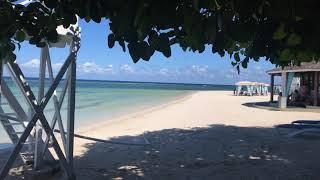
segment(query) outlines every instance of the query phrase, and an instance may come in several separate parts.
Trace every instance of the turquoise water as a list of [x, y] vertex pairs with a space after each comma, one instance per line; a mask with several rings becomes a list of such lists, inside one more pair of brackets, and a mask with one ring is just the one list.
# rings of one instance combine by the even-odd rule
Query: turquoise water
[[[231, 90], [235, 87], [226, 85], [207, 85], [185, 84], [148, 83], [138, 82], [121, 82], [99, 81], [77, 80], [76, 99], [76, 119], [75, 126], [77, 127], [86, 125], [93, 122], [110, 119], [149, 108], [187, 95], [195, 91], [204, 90]], [[14, 94], [21, 103], [26, 113], [28, 110], [25, 100], [19, 90], [11, 80], [6, 78], [5, 80]], [[53, 101], [51, 100], [48, 104], [45, 110], [45, 114], [48, 120], [51, 121], [54, 111]], [[34, 92], [37, 98], [37, 93], [38, 81], [35, 79], [27, 79]], [[9, 141], [1, 125], [0, 126], [0, 143], [7, 143]], [[66, 118], [67, 110], [66, 108], [67, 104], [67, 95], [61, 110], [62, 118]], [[62, 82], [57, 91], [57, 95], [60, 96], [63, 82]], [[4, 106], [5, 111], [11, 111], [8, 107]], [[49, 81], [47, 81], [45, 86], [49, 87]]]

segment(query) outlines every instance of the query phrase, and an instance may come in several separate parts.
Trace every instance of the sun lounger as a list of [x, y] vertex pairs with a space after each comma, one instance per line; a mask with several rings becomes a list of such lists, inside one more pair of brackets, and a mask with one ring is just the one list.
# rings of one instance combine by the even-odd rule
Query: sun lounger
[[303, 129], [307, 129], [316, 128], [320, 129], [320, 125], [314, 125], [298, 124], [284, 124], [276, 126], [277, 128], [281, 128], [296, 129], [300, 130]]
[[278, 128], [282, 128], [295, 129], [298, 131], [293, 132], [288, 135], [290, 137], [294, 137], [303, 133], [310, 132], [315, 132], [320, 133], [320, 121], [302, 120], [298, 120], [300, 121], [295, 121], [290, 124], [284, 124], [276, 126]]
[[308, 120], [296, 120], [298, 121], [293, 121], [292, 124], [302, 125], [306, 124], [304, 125], [320, 125], [320, 121]]

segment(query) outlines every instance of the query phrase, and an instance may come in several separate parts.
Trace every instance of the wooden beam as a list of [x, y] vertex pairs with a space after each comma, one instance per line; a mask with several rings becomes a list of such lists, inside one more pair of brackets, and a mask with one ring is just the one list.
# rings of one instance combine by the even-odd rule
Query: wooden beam
[[[43, 98], [44, 94], [45, 85], [46, 67], [46, 53], [44, 48], [41, 48], [40, 59], [39, 76], [38, 95], [38, 101], [39, 101]], [[34, 169], [37, 170], [41, 165], [41, 154], [43, 146], [42, 142], [41, 144], [40, 142], [40, 138], [42, 141], [42, 128], [40, 122], [38, 121], [36, 125], [35, 131], [36, 133], [35, 137], [36, 141], [35, 143], [34, 162]]]
[[273, 102], [274, 100], [274, 74], [271, 74], [271, 88], [270, 92], [271, 90], [270, 95], [270, 102]]
[[319, 72], [314, 72], [314, 100], [313, 105], [316, 106], [318, 105], [318, 93], [319, 79]]
[[51, 137], [53, 142], [53, 147], [65, 172], [66, 172], [69, 179], [76, 179], [72, 169], [69, 165], [54, 135], [53, 131], [50, 127], [45, 116], [44, 116], [43, 112], [49, 100], [61, 79], [67, 67], [66, 64], [70, 64], [71, 60], [69, 56], [63, 67], [65, 66], [65, 69], [61, 69], [58, 74], [59, 75], [55, 80], [44, 97], [40, 102], [37, 101], [30, 87], [26, 81], [24, 76], [18, 64], [14, 63], [8, 63], [10, 69], [17, 79], [18, 83], [22, 90], [23, 94], [28, 94], [27, 99], [32, 108], [35, 113], [32, 118], [25, 130], [21, 136], [18, 143], [15, 147], [7, 162], [2, 170], [0, 175], [0, 179], [4, 179], [13, 163], [17, 157], [17, 155], [21, 149], [23, 144], [26, 140], [32, 129], [35, 125], [38, 119], [41, 123], [45, 132], [46, 132], [47, 136]]
[[[64, 87], [61, 93], [58, 102], [59, 100], [59, 102], [58, 106], [59, 112], [61, 108], [64, 100], [68, 85], [68, 80], [64, 80], [66, 81], [63, 83], [65, 83], [63, 87]], [[58, 117], [57, 117], [58, 115], [56, 110], [55, 112], [50, 125], [51, 129], [54, 129], [57, 121], [58, 121]], [[49, 138], [47, 136], [47, 139], [45, 141], [45, 147], [42, 153], [42, 157], [44, 157], [45, 154], [48, 149], [47, 148], [49, 142]]]
[[[76, 56], [74, 56], [74, 60], [71, 63], [69, 69], [69, 74], [68, 95], [68, 103], [67, 122], [67, 140], [66, 157], [68, 162], [72, 169], [73, 167], [73, 161], [74, 141], [74, 129], [75, 109], [75, 98], [76, 78]], [[71, 54], [72, 52], [72, 48], [74, 48], [74, 42], [73, 45], [71, 47]]]
[[59, 83], [62, 79], [64, 75], [72, 61], [73, 60], [75, 59], [75, 54], [73, 53], [71, 53], [67, 58], [66, 60], [59, 71], [51, 85], [44, 97], [41, 101], [40, 103], [41, 103], [43, 107], [46, 106], [50, 99], [50, 98], [53, 94], [59, 84]]
[[277, 103], [280, 103], [280, 108], [286, 108], [287, 106], [287, 94], [286, 96], [287, 86], [286, 88], [287, 84], [287, 79], [288, 73], [284, 72], [282, 74], [282, 82], [281, 86], [282, 92], [282, 97], [280, 98], [280, 102]]
[[[68, 80], [65, 80], [62, 92], [59, 99], [58, 98], [56, 94], [56, 91], [54, 91], [53, 98], [54, 102], [55, 112], [51, 122], [50, 127], [52, 129], [54, 129], [57, 121], [58, 121], [58, 123], [60, 131], [64, 133], [65, 132], [64, 129], [61, 117], [61, 113], [60, 112], [66, 92], [66, 91], [68, 84]], [[54, 82], [54, 78], [52, 68], [51, 60], [48, 46], [46, 46], [47, 59], [48, 71], [49, 77], [52, 83]], [[42, 153], [41, 157], [43, 158], [48, 149], [47, 148], [49, 142], [49, 138], [47, 137], [45, 140], [45, 146], [42, 152]], [[66, 145], [66, 139], [65, 134], [61, 134], [60, 132], [63, 145], [64, 151], [66, 151], [65, 147]]]

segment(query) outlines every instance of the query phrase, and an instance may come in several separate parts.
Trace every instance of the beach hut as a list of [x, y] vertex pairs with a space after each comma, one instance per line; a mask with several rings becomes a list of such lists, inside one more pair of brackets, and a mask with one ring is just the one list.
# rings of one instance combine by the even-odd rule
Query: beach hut
[[244, 81], [240, 81], [235, 84], [236, 86], [236, 90], [235, 95], [251, 95], [249, 96], [258, 95], [267, 95], [268, 93], [269, 84], [257, 82]]
[[268, 92], [269, 84], [263, 83], [257, 83], [259, 82], [255, 83], [257, 90], [257, 94], [260, 95], [268, 95]]
[[261, 88], [262, 84], [262, 83], [257, 82], [253, 82], [252, 85], [252, 87], [254, 95], [261, 95], [262, 93], [262, 86]]
[[[254, 83], [249, 81], [242, 81], [238, 82], [234, 85], [236, 85], [236, 94], [234, 94], [238, 96], [243, 95], [248, 95], [252, 96], [253, 94], [253, 92], [254, 88], [253, 90]], [[244, 88], [246, 88], [246, 91], [243, 91]]]
[[[0, 179], [5, 179], [15, 160], [19, 155], [25, 164], [34, 164], [33, 169], [40, 169], [44, 161], [51, 160], [55, 160], [48, 148], [49, 144], [53, 147], [62, 167], [69, 179], [74, 179], [73, 166], [74, 119], [75, 105], [76, 61], [77, 57], [77, 53], [80, 47], [80, 29], [77, 23], [66, 29], [61, 26], [57, 28], [59, 39], [58, 43], [50, 43], [46, 42], [46, 46], [40, 49], [39, 83], [37, 91], [32, 91], [24, 75], [17, 62], [13, 62], [3, 59], [0, 71], [0, 123], [4, 128], [10, 139], [15, 146], [11, 154], [6, 163], [2, 168], [0, 175]], [[54, 78], [50, 55], [50, 48], [66, 48], [69, 47], [69, 54], [55, 77]], [[27, 113], [23, 107], [21, 99], [17, 99], [11, 90], [3, 77], [3, 69], [6, 68], [15, 84], [21, 92], [25, 101], [27, 102], [28, 109]], [[51, 99], [55, 110], [54, 116], [51, 122], [46, 118], [44, 109]], [[67, 113], [67, 118], [64, 124], [60, 111], [64, 99], [68, 100]], [[62, 141], [62, 146], [59, 145], [53, 131], [55, 127], [57, 123]], [[46, 93], [45, 91], [45, 82], [47, 73], [51, 84]], [[56, 89], [60, 83], [63, 84], [62, 91], [58, 96]], [[32, 0], [27, 0], [20, 3], [25, 6], [34, 1]], [[14, 113], [8, 113], [6, 109], [11, 109]], [[5, 98], [6, 103], [2, 103]], [[67, 98], [63, 97], [67, 94]], [[28, 148], [25, 148], [27, 144]]]
[[264, 83], [262, 83], [262, 95], [266, 95], [265, 96], [269, 94], [269, 86], [271, 85]]
[[271, 76], [271, 85], [270, 102], [274, 101], [274, 78], [277, 76], [281, 77], [281, 87], [282, 97], [280, 97], [280, 102], [278, 102], [281, 108], [286, 108], [287, 106], [288, 97], [292, 94], [292, 92], [296, 90], [303, 96], [305, 100], [304, 104], [308, 105], [319, 106], [319, 79], [320, 63], [314, 62], [310, 62], [306, 63], [302, 63], [300, 66], [290, 65], [292, 66], [287, 66], [283, 68], [275, 68], [266, 72]]

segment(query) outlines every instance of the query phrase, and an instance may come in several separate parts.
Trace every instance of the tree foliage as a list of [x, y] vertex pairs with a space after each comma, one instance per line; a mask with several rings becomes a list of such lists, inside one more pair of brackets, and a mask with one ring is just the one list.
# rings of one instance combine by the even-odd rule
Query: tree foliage
[[319, 37], [320, 24], [318, 20], [320, 14], [316, 0], [303, 1], [287, 0], [259, 0], [255, 1], [247, 0], [114, 0], [40, 0], [25, 6], [16, 4], [16, 0], [0, 0], [0, 58], [8, 57], [12, 60], [16, 59], [13, 50], [28, 36], [29, 43], [40, 47], [44, 46], [46, 41], [53, 42], [58, 40], [56, 27], [60, 25], [66, 27], [76, 22], [76, 15], [88, 22], [92, 21], [100, 23], [102, 19], [109, 19], [111, 34], [105, 38], [110, 49], [118, 43], [124, 51], [128, 50], [134, 62], [141, 60], [148, 61], [155, 51], [161, 52], [166, 57], [171, 57], [171, 46], [177, 44], [185, 51], [190, 51], [202, 53], [208, 45], [212, 48], [212, 53], [217, 53], [221, 56], [228, 55], [234, 59], [233, 66], [242, 66], [246, 68], [250, 59], [258, 61], [260, 57], [264, 57], [273, 64], [284, 66], [290, 64], [299, 64], [305, 61], [319, 60], [320, 54]]

